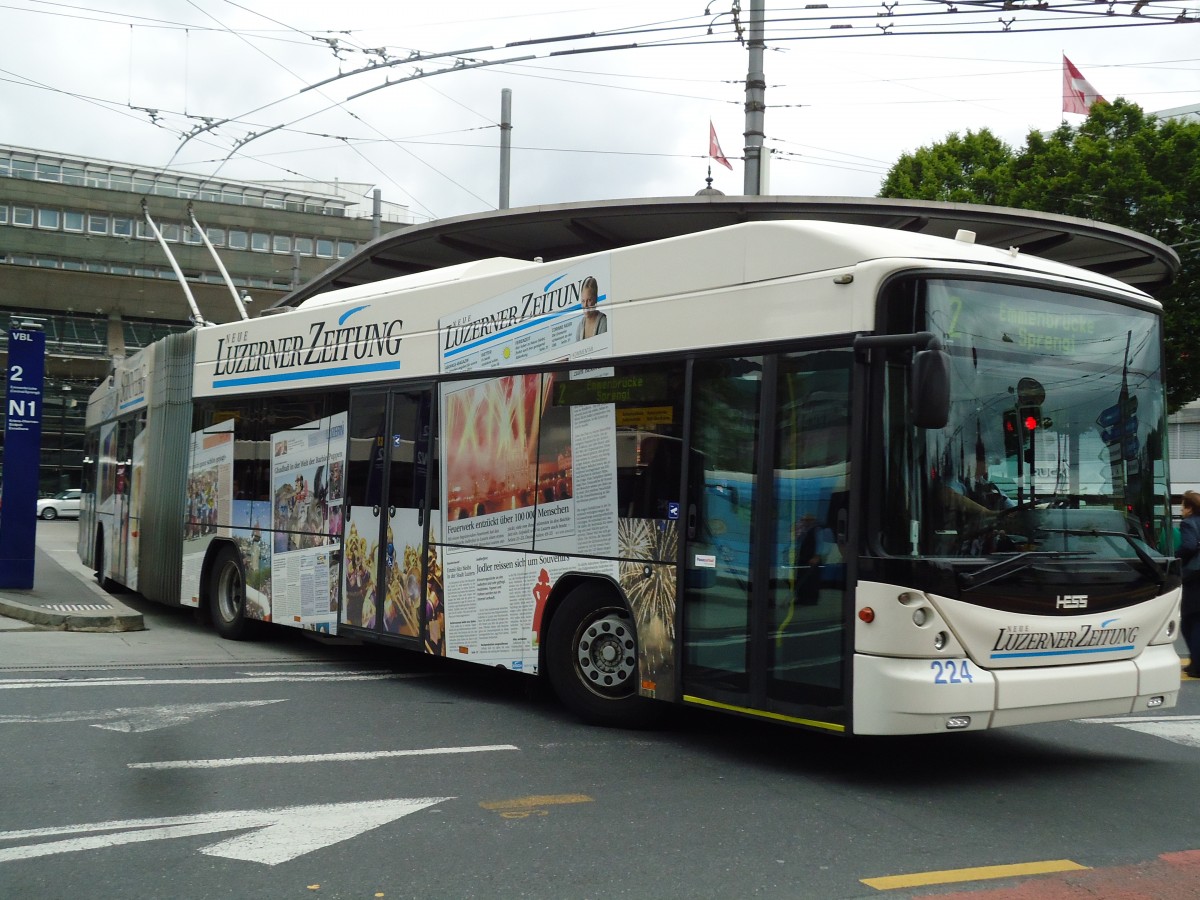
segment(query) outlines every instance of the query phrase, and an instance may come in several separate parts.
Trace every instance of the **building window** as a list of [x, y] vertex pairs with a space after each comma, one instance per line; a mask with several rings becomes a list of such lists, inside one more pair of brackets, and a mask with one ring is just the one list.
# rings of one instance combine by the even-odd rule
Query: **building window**
[[222, 198], [220, 192], [201, 189], [198, 194], [198, 198], [203, 201], [212, 202], [221, 202]]
[[86, 262], [86, 271], [91, 272], [101, 273], [109, 271], [108, 267], [105, 263], [97, 262]]
[[262, 200], [262, 204], [264, 208], [275, 209], [285, 209], [285, 202], [283, 198], [265, 196]]
[[7, 224], [9, 220], [9, 210], [8, 206], [4, 205], [0, 205], [0, 224]]
[[112, 235], [122, 237], [131, 237], [134, 233], [133, 220], [128, 218], [114, 216], [112, 220]]
[[141, 277], [146, 277], [153, 278], [158, 274], [154, 268], [141, 267], [137, 267], [133, 270], [135, 275]]
[[83, 232], [85, 225], [85, 214], [80, 211], [67, 210], [63, 214], [63, 228], [65, 231], [78, 232]]
[[71, 259], [62, 261], [62, 266], [63, 270], [80, 271], [84, 270], [84, 263], [80, 260], [76, 260]]
[[11, 165], [12, 177], [22, 179], [33, 180], [35, 176], [35, 168], [32, 161], [14, 159]]
[[[123, 275], [127, 276], [132, 274], [131, 268], [123, 265], [113, 264], [110, 269], [112, 275]], [[91, 270], [90, 263], [89, 265], [89, 270]]]
[[57, 258], [45, 257], [38, 257], [36, 261], [36, 266], [46, 268], [59, 268], [59, 262]]
[[98, 234], [103, 235], [108, 233], [109, 221], [107, 216], [101, 215], [89, 214], [88, 219], [88, 232], [92, 234]]
[[178, 223], [160, 223], [160, 231], [167, 242], [180, 242], [181, 231]]
[[243, 205], [243, 194], [239, 191], [231, 191], [227, 190], [222, 192], [222, 198], [223, 202], [236, 205]]
[[295, 240], [294, 248], [296, 252], [304, 256], [313, 256], [313, 238], [297, 237]]
[[228, 233], [228, 245], [231, 249], [240, 250], [244, 250], [248, 248], [248, 235], [245, 231], [230, 229]]
[[316, 254], [318, 257], [329, 258], [333, 258], [333, 244], [332, 240], [324, 239], [317, 239], [316, 244]]
[[85, 184], [90, 187], [105, 188], [109, 188], [109, 177], [107, 172], [99, 171], [90, 169], [85, 172]]
[[141, 194], [150, 194], [154, 188], [154, 183], [153, 179], [138, 176], [134, 176], [132, 180], [132, 186], [134, 191]]
[[37, 163], [37, 180], [44, 181], [61, 182], [61, 168], [59, 165], [47, 163]]
[[38, 227], [42, 229], [55, 230], [59, 229], [60, 225], [61, 217], [59, 210], [51, 209], [39, 208], [37, 217]]
[[33, 209], [28, 207], [13, 206], [13, 225], [32, 227], [34, 219], [34, 213]]
[[210, 227], [206, 229], [207, 237], [214, 247], [223, 247], [225, 244], [225, 231], [221, 228]]
[[78, 167], [68, 166], [63, 166], [62, 171], [62, 181], [64, 184], [77, 185], [84, 185], [85, 181], [85, 174], [84, 169]]
[[269, 252], [270, 248], [270, 235], [263, 233], [255, 232], [251, 234], [251, 249], [254, 251], [265, 252]]
[[185, 244], [200, 244], [203, 242], [199, 231], [189, 224], [183, 227], [183, 239]]
[[345, 258], [351, 256], [355, 250], [354, 242], [338, 241], [338, 258]]
[[292, 242], [290, 237], [285, 235], [274, 235], [272, 245], [273, 252], [283, 254], [290, 253], [292, 249]]

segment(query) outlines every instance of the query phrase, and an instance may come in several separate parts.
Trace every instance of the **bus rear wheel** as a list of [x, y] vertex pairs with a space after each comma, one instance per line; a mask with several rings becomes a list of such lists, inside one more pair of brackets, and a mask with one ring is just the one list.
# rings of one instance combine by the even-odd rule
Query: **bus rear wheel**
[[213, 627], [221, 637], [232, 640], [243, 640], [249, 637], [252, 623], [246, 616], [246, 601], [245, 578], [239, 556], [233, 548], [226, 546], [220, 550], [214, 562], [210, 578], [210, 586], [208, 602]]
[[552, 619], [547, 637], [546, 655], [547, 671], [553, 689], [565, 706], [589, 723], [606, 726], [638, 727], [650, 724], [658, 715], [657, 705], [637, 694], [637, 639], [633, 622], [624, 606], [615, 599], [612, 592], [596, 585], [586, 585], [574, 589], [564, 600]]

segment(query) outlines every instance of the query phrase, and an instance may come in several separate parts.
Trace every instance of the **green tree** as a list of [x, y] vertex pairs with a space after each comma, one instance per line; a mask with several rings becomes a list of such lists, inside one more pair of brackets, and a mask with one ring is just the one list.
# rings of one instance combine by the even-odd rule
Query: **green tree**
[[1200, 121], [1161, 120], [1120, 98], [1113, 103], [1095, 103], [1087, 119], [1077, 127], [1064, 124], [1048, 135], [1031, 130], [1022, 148], [1013, 150], [985, 129], [962, 138], [953, 133], [944, 141], [902, 156], [890, 170], [879, 194], [883, 197], [953, 201], [1047, 211], [1089, 218], [1139, 231], [1177, 248], [1182, 262], [1178, 277], [1157, 295], [1165, 309], [1165, 345], [1169, 407], [1173, 410], [1200, 396], [1200, 347], [1193, 348], [1200, 335]]

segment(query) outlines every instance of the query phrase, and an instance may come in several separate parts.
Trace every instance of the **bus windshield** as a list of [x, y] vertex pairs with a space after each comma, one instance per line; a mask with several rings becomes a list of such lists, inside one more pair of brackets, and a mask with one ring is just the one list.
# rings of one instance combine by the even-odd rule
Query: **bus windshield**
[[934, 279], [911, 281], [888, 297], [889, 327], [931, 331], [941, 339], [951, 359], [951, 405], [948, 425], [941, 429], [918, 429], [906, 423], [907, 369], [899, 354], [889, 364], [884, 415], [886, 482], [882, 531], [885, 552], [895, 556], [1002, 558], [1004, 554], [1058, 558], [1121, 558], [1162, 575], [1171, 548], [1169, 508], [1163, 459], [1165, 419], [1159, 317], [1152, 312], [1101, 299], [1010, 284]]

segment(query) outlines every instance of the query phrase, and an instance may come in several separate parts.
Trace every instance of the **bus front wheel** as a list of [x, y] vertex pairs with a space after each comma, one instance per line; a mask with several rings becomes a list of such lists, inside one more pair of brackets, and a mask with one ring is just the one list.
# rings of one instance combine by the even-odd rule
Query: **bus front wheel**
[[573, 590], [564, 600], [551, 621], [547, 637], [546, 655], [547, 671], [552, 687], [564, 705], [588, 722], [604, 726], [638, 727], [650, 724], [657, 716], [657, 705], [637, 694], [637, 640], [633, 622], [624, 606], [615, 600], [611, 592], [596, 585], [584, 585]]
[[209, 607], [213, 626], [221, 637], [232, 640], [243, 640], [248, 637], [252, 623], [246, 617], [246, 602], [245, 579], [239, 557], [234, 549], [227, 546], [220, 550], [214, 562], [210, 578]]

